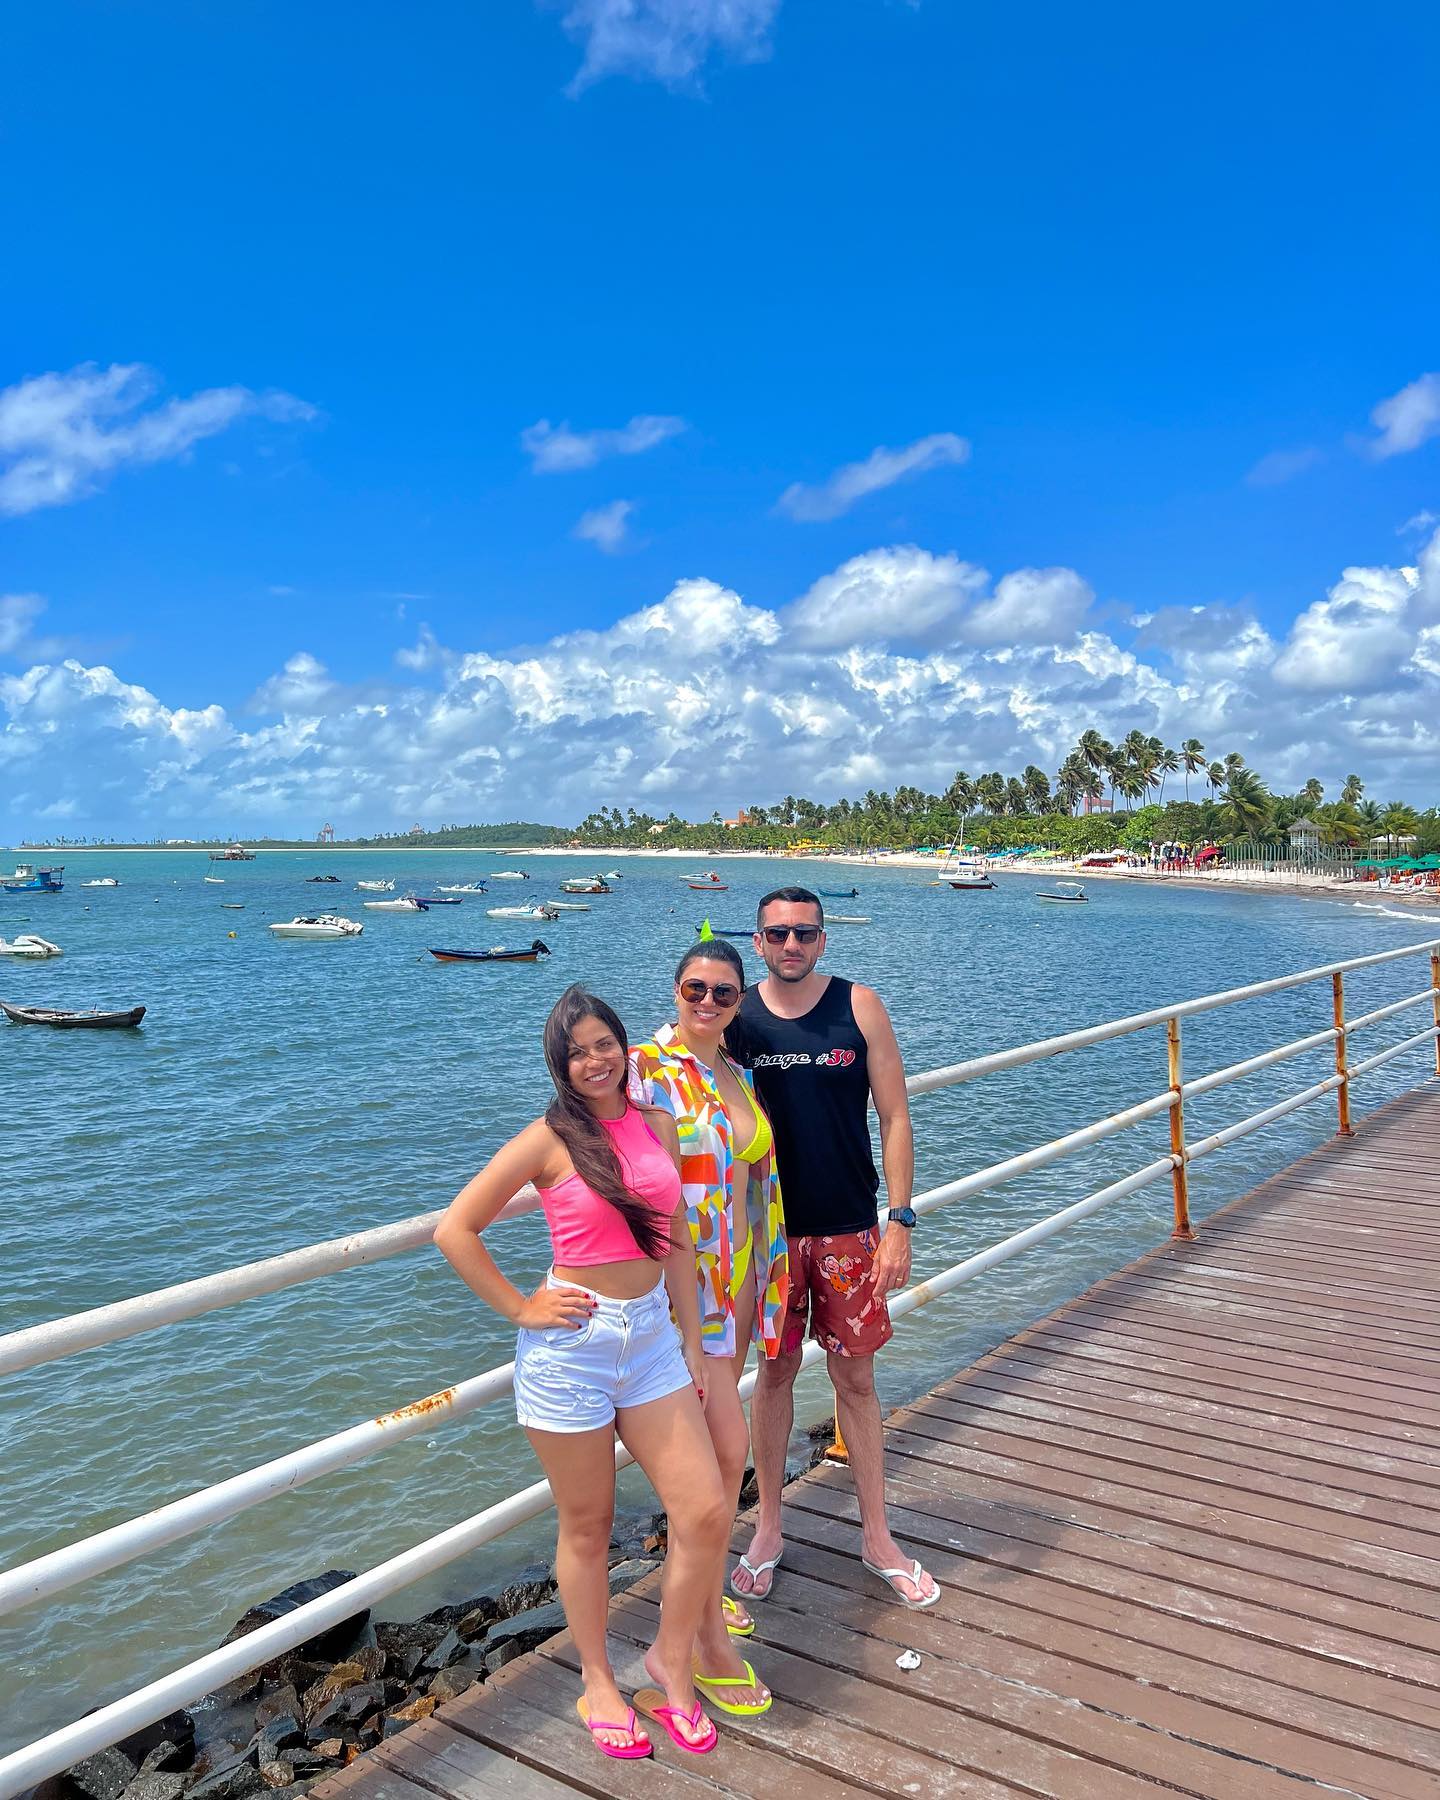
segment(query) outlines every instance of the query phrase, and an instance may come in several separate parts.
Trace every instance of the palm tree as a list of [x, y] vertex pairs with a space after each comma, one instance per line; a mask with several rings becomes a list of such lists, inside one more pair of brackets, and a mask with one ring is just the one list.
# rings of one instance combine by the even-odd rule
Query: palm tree
[[1055, 793], [1058, 800], [1064, 805], [1067, 815], [1073, 816], [1077, 803], [1086, 790], [1087, 780], [1093, 777], [1073, 751], [1066, 759], [1057, 773]]
[[1224, 765], [1218, 761], [1211, 761], [1206, 770], [1207, 783], [1212, 791], [1212, 797], [1225, 785], [1227, 778], [1227, 773]]
[[1044, 772], [1033, 763], [1024, 770], [1022, 779], [1029, 810], [1038, 816], [1043, 815], [1051, 810], [1052, 799], [1049, 781]]
[[1412, 835], [1418, 832], [1421, 822], [1418, 814], [1403, 802], [1392, 802], [1387, 804], [1380, 820], [1380, 829], [1384, 833], [1388, 847], [1393, 845], [1399, 838]]
[[976, 803], [976, 784], [964, 770], [957, 770], [944, 796], [944, 801], [959, 815], [963, 832], [964, 821]]
[[1345, 779], [1340, 798], [1342, 803], [1353, 807], [1358, 805], [1364, 793], [1364, 784], [1359, 776], [1355, 774], [1348, 774]]
[[1188, 780], [1190, 775], [1206, 767], [1204, 745], [1197, 739], [1193, 737], [1183, 741], [1180, 752], [1180, 760], [1184, 770], [1185, 796], [1188, 804]]
[[1321, 842], [1330, 847], [1354, 848], [1364, 840], [1365, 827], [1353, 805], [1342, 801], [1317, 808], [1312, 816], [1321, 829]]
[[1130, 802], [1142, 798], [1148, 791], [1150, 782], [1146, 772], [1140, 765], [1132, 762], [1123, 765], [1115, 777], [1112, 792], [1117, 791]]
[[1013, 816], [1025, 816], [1029, 811], [1027, 791], [1024, 784], [1019, 778], [1012, 776], [1006, 780], [1004, 803], [1006, 812]]
[[1075, 753], [1084, 765], [1098, 773], [1107, 770], [1114, 750], [1107, 740], [1092, 728], [1082, 733], [1078, 741]]
[[1159, 776], [1159, 787], [1158, 800], [1162, 805], [1165, 780], [1169, 773], [1177, 772], [1181, 766], [1181, 759], [1176, 751], [1164, 745], [1160, 740], [1152, 739], [1150, 743], [1152, 752], [1152, 771]]
[[1255, 837], [1261, 835], [1270, 824], [1272, 803], [1271, 796], [1264, 783], [1255, 772], [1245, 767], [1241, 758], [1239, 766], [1234, 769], [1225, 785], [1225, 797], [1220, 809], [1225, 832], [1232, 837]]
[[1322, 783], [1316, 778], [1312, 777], [1305, 784], [1301, 791], [1301, 798], [1313, 808], [1319, 806], [1323, 800], [1324, 792]]
[[1112, 814], [1114, 809], [1114, 797], [1122, 778], [1131, 766], [1130, 760], [1122, 748], [1111, 746], [1104, 764], [1104, 773], [1109, 782]]
[[981, 776], [975, 783], [977, 801], [987, 813], [996, 818], [1003, 812], [1005, 804], [1005, 782], [1003, 776], [996, 772], [990, 772]]

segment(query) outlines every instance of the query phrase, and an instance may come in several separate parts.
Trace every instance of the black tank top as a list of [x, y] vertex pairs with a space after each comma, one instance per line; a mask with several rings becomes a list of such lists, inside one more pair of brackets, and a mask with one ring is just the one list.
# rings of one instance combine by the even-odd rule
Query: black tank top
[[745, 991], [740, 1010], [740, 1053], [751, 1061], [759, 1096], [773, 1124], [787, 1235], [831, 1235], [875, 1228], [879, 1179], [873, 1157], [868, 1118], [869, 1090], [866, 1040], [854, 1017], [851, 982], [832, 976], [818, 1003], [799, 1019], [784, 1019], [769, 1011], [756, 988]]

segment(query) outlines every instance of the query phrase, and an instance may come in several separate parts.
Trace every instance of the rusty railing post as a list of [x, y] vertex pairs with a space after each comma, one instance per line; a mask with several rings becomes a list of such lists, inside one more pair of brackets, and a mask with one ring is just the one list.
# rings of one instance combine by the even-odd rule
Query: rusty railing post
[[835, 1415], [834, 1442], [825, 1448], [823, 1455], [824, 1460], [828, 1462], [848, 1466], [848, 1450], [843, 1440], [837, 1407]]
[[1343, 973], [1337, 973], [1332, 977], [1333, 989], [1333, 1015], [1336, 1032], [1335, 1047], [1335, 1067], [1339, 1082], [1337, 1092], [1338, 1114], [1338, 1134], [1346, 1137], [1354, 1135], [1350, 1115], [1348, 1071], [1348, 1051], [1346, 1035]]
[[1171, 1153], [1174, 1159], [1172, 1178], [1174, 1209], [1173, 1238], [1191, 1240], [1196, 1236], [1190, 1221], [1183, 1095], [1183, 1069], [1181, 1023], [1179, 1017], [1171, 1016], [1166, 1020], [1167, 1053], [1169, 1086], [1176, 1099], [1169, 1113]]
[[1430, 956], [1433, 1011], [1436, 1031], [1435, 1062], [1436, 1075], [1440, 1078], [1440, 951], [1432, 951]]

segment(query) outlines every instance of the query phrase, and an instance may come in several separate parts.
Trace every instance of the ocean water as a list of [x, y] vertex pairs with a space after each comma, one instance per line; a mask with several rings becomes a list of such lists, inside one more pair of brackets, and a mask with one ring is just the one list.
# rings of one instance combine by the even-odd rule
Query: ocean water
[[[549, 1093], [538, 1033], [557, 992], [579, 978], [613, 1001], [637, 1038], [668, 1018], [671, 970], [707, 910], [715, 926], [748, 925], [760, 893], [786, 879], [862, 891], [836, 907], [874, 922], [832, 928], [826, 967], [874, 985], [889, 1003], [911, 1071], [1292, 970], [1440, 935], [1440, 919], [1341, 903], [1175, 886], [1093, 882], [1087, 907], [1040, 906], [1035, 877], [1007, 876], [996, 893], [956, 893], [911, 870], [728, 861], [724, 895], [688, 894], [674, 859], [624, 859], [616, 893], [538, 930], [555, 954], [534, 966], [439, 965], [428, 946], [527, 944], [536, 929], [482, 913], [598, 867], [595, 857], [269, 853], [207, 885], [203, 854], [70, 855], [62, 896], [2, 897], [0, 936], [33, 929], [64, 946], [60, 961], [0, 964], [0, 997], [46, 1005], [148, 1005], [139, 1033], [66, 1033], [0, 1026], [9, 1253], [0, 1262], [1, 1332], [443, 1205], [506, 1137], [543, 1109]], [[0, 1566], [6, 1568], [508, 1359], [514, 1336], [426, 1249], [0, 1380]], [[212, 1647], [249, 1602], [330, 1565], [363, 1570], [537, 1477], [504, 1401], [0, 1621], [0, 1750], [7, 1750]], [[1165, 1236], [1170, 1188], [1162, 1182], [902, 1322], [879, 1364], [882, 1398], [898, 1404]], [[1164, 1031], [1151, 1031], [916, 1101], [917, 1191], [1044, 1141], [1165, 1088]], [[924, 1221], [914, 1237], [917, 1274], [934, 1273], [1152, 1159], [1166, 1148], [1163, 1120]], [[1200, 1073], [1329, 1024], [1329, 983], [1209, 1014], [1185, 1025], [1187, 1073]], [[1328, 1098], [1194, 1167], [1193, 1208], [1202, 1217], [1331, 1133]], [[396, 1616], [491, 1588], [554, 1541], [544, 1518], [387, 1603]], [[425, 916], [361, 913], [353, 881], [384, 874], [421, 893], [511, 865], [533, 877]], [[1208, 1096], [1188, 1110], [1192, 1136], [1239, 1118], [1330, 1072], [1328, 1047]], [[363, 939], [333, 944], [273, 940], [268, 922], [331, 906], [366, 921]], [[547, 1261], [543, 1226], [534, 1218], [495, 1230], [496, 1254], [517, 1282], [538, 1281]], [[1423, 958], [1352, 977], [1352, 1013], [1423, 986]], [[1361, 1112], [1425, 1077], [1423, 1049], [1356, 1084]], [[826, 1412], [824, 1374], [803, 1377], [796, 1412], [803, 1425]], [[1369, 1051], [1421, 1028], [1419, 1009], [1376, 1027]], [[634, 1471], [622, 1479], [622, 1506], [643, 1507], [647, 1489]], [[114, 891], [79, 886], [100, 872], [121, 877]], [[303, 885], [318, 869], [341, 876], [338, 888]]]

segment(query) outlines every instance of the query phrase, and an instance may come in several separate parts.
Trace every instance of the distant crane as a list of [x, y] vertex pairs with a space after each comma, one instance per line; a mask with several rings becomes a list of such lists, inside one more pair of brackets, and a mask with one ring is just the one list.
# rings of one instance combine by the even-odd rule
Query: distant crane
[[328, 845], [333, 845], [335, 837], [335, 830], [332, 824], [326, 822], [317, 835], [317, 843]]

